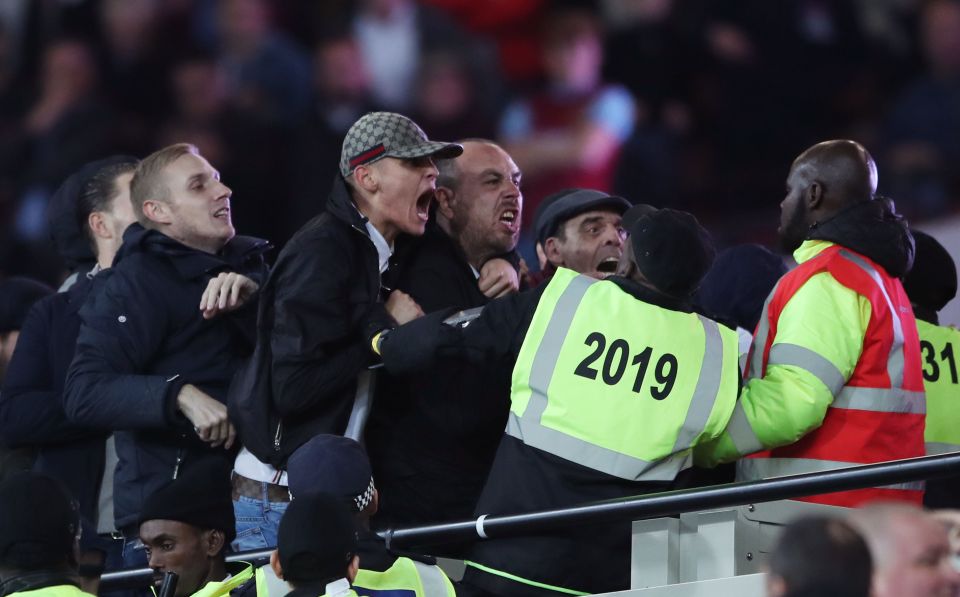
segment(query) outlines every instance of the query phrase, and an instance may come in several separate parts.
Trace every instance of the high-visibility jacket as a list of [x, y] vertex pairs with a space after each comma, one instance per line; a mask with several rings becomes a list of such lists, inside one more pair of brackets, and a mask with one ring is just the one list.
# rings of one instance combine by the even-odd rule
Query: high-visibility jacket
[[[191, 597], [219, 597], [229, 595], [230, 592], [244, 584], [256, 575], [252, 565], [244, 562], [238, 562], [227, 566], [233, 566], [242, 565], [243, 567], [235, 572], [231, 572], [230, 577], [223, 581], [209, 582], [200, 589], [191, 595]], [[258, 597], [266, 597], [267, 593], [261, 576], [256, 576], [256, 587]]]
[[278, 578], [270, 565], [265, 565], [258, 568], [255, 572], [257, 593], [257, 597], [284, 597], [288, 595], [301, 595], [305, 597], [312, 594], [316, 597], [359, 597], [353, 589], [344, 579], [326, 585], [326, 591], [309, 592], [307, 588], [290, 589], [286, 582]]
[[95, 597], [83, 591], [74, 585], [64, 584], [11, 593], [8, 597]]
[[917, 320], [921, 351], [922, 365], [927, 402], [927, 411], [925, 435], [926, 450], [927, 454], [937, 454], [960, 451], [960, 381], [958, 381], [958, 359], [960, 359], [960, 331], [951, 327], [939, 326], [921, 320]]
[[391, 567], [383, 571], [377, 571], [360, 568], [352, 586], [358, 595], [381, 596], [388, 594], [395, 597], [406, 595], [410, 597], [454, 597], [456, 593], [450, 580], [438, 566], [425, 564], [406, 557], [398, 557]]
[[691, 447], [722, 432], [737, 396], [738, 334], [701, 315], [665, 309], [633, 298], [612, 282], [597, 280], [562, 268], [557, 271], [541, 297], [524, 340], [513, 371], [510, 412], [506, 432], [527, 445], [612, 476], [635, 481], [669, 481], [692, 464]]
[[[450, 580], [438, 566], [425, 564], [406, 557], [399, 557], [387, 570], [379, 571], [360, 568], [351, 588], [359, 596], [422, 597], [455, 597], [455, 590]], [[258, 571], [258, 597], [282, 597], [287, 593], [286, 584], [276, 576], [270, 566], [263, 566]], [[266, 590], [261, 592], [261, 581]]]
[[[559, 268], [528, 312], [530, 322], [522, 331], [512, 373], [511, 409], [503, 440], [477, 507], [478, 511], [500, 514], [573, 506], [592, 500], [614, 499], [669, 487], [679, 472], [691, 464], [691, 447], [721, 434], [733, 409], [739, 387], [737, 333], [705, 317], [643, 301], [616, 281], [594, 279]], [[629, 582], [629, 523], [613, 523], [581, 529], [568, 529], [479, 542], [470, 550], [463, 582], [497, 595], [581, 595], [627, 589]]]
[[[750, 480], [922, 456], [925, 409], [917, 331], [912, 309], [900, 282], [868, 258], [849, 249], [824, 241], [805, 241], [794, 254], [799, 266], [780, 279], [766, 302], [750, 354], [746, 383], [727, 430], [707, 451], [702, 460], [729, 460], [766, 449], [738, 462], [738, 479]], [[920, 503], [923, 483], [908, 483], [811, 497], [805, 501], [852, 507], [873, 499], [893, 499]]]

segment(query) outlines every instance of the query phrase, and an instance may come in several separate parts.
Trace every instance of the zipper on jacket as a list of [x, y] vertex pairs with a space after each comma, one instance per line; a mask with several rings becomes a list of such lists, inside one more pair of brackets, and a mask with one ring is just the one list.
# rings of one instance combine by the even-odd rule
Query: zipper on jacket
[[282, 436], [282, 421], [278, 422], [277, 429], [275, 433], [274, 442], [273, 441], [275, 451], [278, 452], [280, 451], [281, 440]]
[[178, 448], [176, 461], [175, 462], [172, 479], [177, 479], [179, 472], [183, 459], [183, 447]]

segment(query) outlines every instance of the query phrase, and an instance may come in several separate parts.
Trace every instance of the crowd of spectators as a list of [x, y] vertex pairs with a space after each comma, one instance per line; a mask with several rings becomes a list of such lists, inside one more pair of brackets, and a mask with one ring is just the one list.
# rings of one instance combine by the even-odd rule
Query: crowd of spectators
[[[189, 590], [263, 589], [265, 570], [225, 568], [223, 554], [283, 544], [283, 517], [302, 481], [353, 476], [343, 493], [380, 557], [388, 552], [368, 530], [463, 518], [474, 513], [528, 511], [729, 480], [734, 469], [689, 469], [736, 461], [738, 481], [956, 451], [954, 329], [940, 326], [937, 313], [956, 294], [955, 266], [947, 250], [906, 223], [950, 214], [960, 187], [952, 166], [960, 149], [960, 0], [894, 1], [521, 0], [493, 4], [452, 0], [275, 1], [265, 0], [10, 0], [0, 5], [0, 283], [0, 357], [2, 466], [51, 474], [76, 498], [59, 538], [82, 541], [55, 572], [95, 579], [100, 571], [148, 564], [158, 574], [169, 568], [164, 520], [203, 540], [207, 552]], [[539, 537], [444, 547], [469, 566], [457, 592], [470, 596], [606, 592], [627, 587], [626, 525]], [[949, 565], [945, 529], [919, 510], [924, 488], [906, 483], [804, 499], [853, 508], [884, 497], [914, 505], [857, 513], [842, 529], [825, 520], [810, 527], [859, 561], [857, 595], [902, 580], [872, 531], [893, 537], [900, 519], [927, 526], [939, 552], [933, 584], [960, 591], [960, 574]], [[452, 595], [453, 587], [430, 562], [390, 556], [367, 568], [352, 543], [325, 590], [367, 587], [381, 571]], [[0, 581], [29, 589], [36, 562], [7, 559], [0, 544]], [[323, 438], [362, 438], [370, 455], [343, 467]], [[192, 485], [213, 490], [217, 516], [195, 518]], [[771, 594], [798, 594], [793, 571], [773, 568]], [[272, 580], [306, 581], [280, 550]], [[630, 361], [639, 376], [620, 386], [631, 348], [621, 333], [649, 344]], [[784, 259], [763, 247], [776, 236], [800, 265], [785, 275]], [[572, 368], [573, 350], [598, 343], [597, 351]], [[18, 523], [19, 544], [31, 542], [31, 525]], [[644, 379], [656, 346], [653, 386]], [[955, 505], [952, 483], [936, 486]], [[613, 338], [600, 371], [591, 368]]]
[[[698, 0], [521, 0], [491, 4], [456, 0], [374, 0], [329, 2], [252, 0], [98, 0], [38, 2], [7, 0], [0, 9], [0, 267], [3, 275], [29, 274], [54, 284], [63, 270], [47, 243], [45, 207], [53, 190], [83, 163], [114, 152], [143, 157], [158, 146], [189, 141], [222, 170], [236, 192], [239, 228], [281, 246], [326, 197], [344, 132], [358, 116], [374, 108], [402, 111], [438, 139], [485, 137], [500, 140], [525, 173], [528, 218], [543, 195], [564, 186], [595, 187], [660, 206], [693, 209], [716, 228], [722, 241], [769, 241], [772, 199], [781, 194], [783, 167], [797, 150], [823, 138], [853, 137], [873, 150], [882, 172], [880, 191], [896, 198], [899, 210], [914, 220], [942, 215], [955, 208], [959, 180], [950, 165], [960, 153], [960, 8], [952, 1], [741, 0], [721, 3]], [[524, 238], [520, 250], [532, 262], [532, 240]]]

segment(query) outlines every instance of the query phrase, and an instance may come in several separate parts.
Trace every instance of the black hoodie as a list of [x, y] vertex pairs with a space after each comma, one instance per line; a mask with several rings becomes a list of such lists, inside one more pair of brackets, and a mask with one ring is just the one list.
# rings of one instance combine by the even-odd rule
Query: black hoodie
[[897, 278], [904, 276], [912, 267], [915, 251], [914, 239], [905, 220], [893, 211], [886, 201], [878, 199], [855, 204], [843, 210], [827, 221], [813, 226], [807, 236], [807, 240], [825, 240], [848, 248], [867, 257], [885, 269], [890, 276]]

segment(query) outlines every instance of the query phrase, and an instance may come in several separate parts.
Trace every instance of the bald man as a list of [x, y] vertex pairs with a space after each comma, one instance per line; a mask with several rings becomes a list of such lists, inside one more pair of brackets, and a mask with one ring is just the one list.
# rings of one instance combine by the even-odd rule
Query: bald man
[[960, 594], [960, 572], [953, 566], [947, 528], [930, 514], [918, 508], [904, 504], [887, 504], [873, 505], [856, 511], [850, 518], [850, 523], [862, 534], [870, 550], [873, 562], [872, 595], [876, 597], [898, 597], [902, 596], [921, 597], [954, 597]]
[[[749, 356], [743, 392], [725, 434], [696, 454], [703, 465], [750, 456], [737, 462], [738, 480], [751, 480], [846, 467], [924, 455], [925, 404], [918, 337], [912, 308], [899, 279], [910, 269], [914, 252], [913, 237], [889, 200], [876, 200], [877, 170], [871, 155], [860, 144], [844, 139], [815, 144], [794, 161], [786, 182], [787, 194], [781, 204], [781, 248], [792, 253], [799, 266], [782, 277], [766, 301]], [[910, 483], [810, 497], [807, 501], [852, 507], [877, 498], [921, 503], [923, 485]]]

